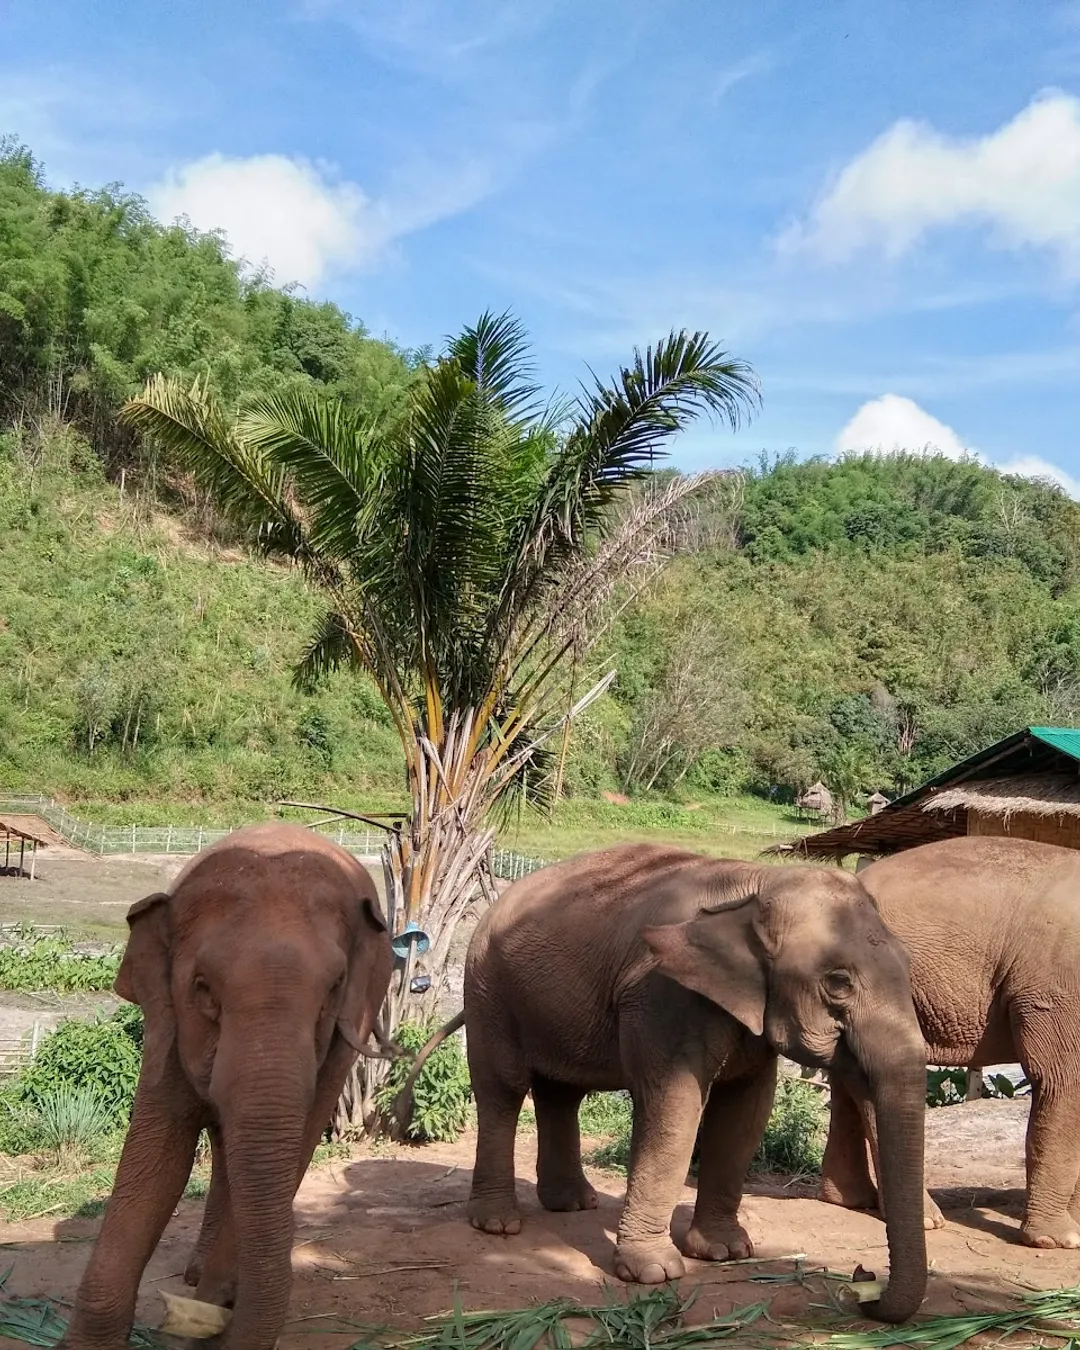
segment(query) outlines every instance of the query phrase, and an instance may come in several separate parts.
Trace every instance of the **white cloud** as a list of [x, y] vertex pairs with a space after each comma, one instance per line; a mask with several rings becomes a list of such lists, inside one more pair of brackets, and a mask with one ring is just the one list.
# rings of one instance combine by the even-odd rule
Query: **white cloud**
[[481, 165], [468, 163], [455, 167], [414, 162], [401, 168], [383, 196], [375, 200], [354, 183], [335, 178], [327, 167], [277, 154], [232, 159], [217, 152], [172, 170], [146, 194], [153, 212], [167, 221], [185, 215], [199, 230], [223, 230], [233, 254], [253, 266], [268, 264], [279, 283], [298, 282], [309, 289], [318, 285], [331, 273], [357, 270], [369, 264], [396, 239], [465, 210], [492, 189], [491, 176]]
[[[863, 404], [835, 439], [835, 448], [838, 455], [847, 452], [939, 454], [951, 459], [971, 458], [981, 459], [979, 452], [965, 443], [955, 430], [935, 417], [910, 399], [893, 394], [887, 394]], [[1034, 479], [1048, 479], [1057, 484], [1073, 499], [1080, 500], [1080, 481], [1041, 457], [1028, 455], [989, 464], [1001, 472]]]
[[1048, 479], [1061, 487], [1067, 495], [1076, 500], [1080, 500], [1080, 481], [1068, 474], [1057, 466], [1037, 456], [1022, 456], [995, 465], [1001, 472], [1036, 479]]
[[914, 453], [939, 453], [956, 460], [969, 453], [954, 430], [921, 408], [913, 400], [893, 394], [887, 394], [863, 404], [837, 437], [836, 446], [838, 452], [852, 451], [885, 454], [903, 451]]
[[307, 288], [318, 284], [329, 271], [359, 266], [381, 245], [385, 232], [367, 197], [354, 183], [332, 181], [311, 163], [274, 154], [232, 159], [216, 153], [173, 170], [147, 194], [152, 211], [166, 221], [185, 215], [200, 230], [223, 229], [233, 253], [255, 267], [267, 262], [281, 281], [298, 281]]
[[782, 248], [807, 247], [828, 261], [841, 261], [862, 248], [877, 247], [894, 258], [912, 247], [931, 229], [964, 223], [990, 226], [992, 242], [1005, 248], [1035, 247], [1055, 251], [1067, 273], [1080, 276], [1080, 98], [1052, 90], [1040, 95], [1010, 121], [984, 137], [947, 137], [928, 124], [907, 119], [896, 122], [844, 168], [813, 210], [809, 221], [782, 236]]

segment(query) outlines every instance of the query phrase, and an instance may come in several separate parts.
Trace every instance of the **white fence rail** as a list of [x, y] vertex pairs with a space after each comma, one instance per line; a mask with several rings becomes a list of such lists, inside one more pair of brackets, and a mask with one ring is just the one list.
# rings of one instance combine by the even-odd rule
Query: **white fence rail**
[[48, 1029], [35, 1022], [31, 1029], [23, 1033], [4, 1036], [0, 1036], [0, 1078], [15, 1076], [28, 1066], [35, 1056], [42, 1037], [46, 1034]]
[[[0, 796], [0, 812], [38, 815], [68, 843], [101, 856], [135, 855], [140, 854], [191, 856], [231, 833], [232, 829], [191, 826], [107, 826], [84, 821], [74, 816], [53, 799], [40, 796]], [[382, 830], [341, 825], [336, 831], [323, 828], [319, 831], [358, 857], [373, 857], [380, 853], [385, 836]], [[527, 857], [507, 850], [496, 850], [493, 855], [493, 869], [499, 878], [515, 880], [545, 865], [547, 860]]]

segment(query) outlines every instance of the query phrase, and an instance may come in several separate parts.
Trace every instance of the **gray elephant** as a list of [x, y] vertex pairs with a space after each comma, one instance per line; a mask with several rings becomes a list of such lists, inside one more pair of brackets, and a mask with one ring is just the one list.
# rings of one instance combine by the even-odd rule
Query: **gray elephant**
[[[1027, 1197], [1020, 1238], [1036, 1248], [1080, 1248], [1080, 1141], [1075, 1124], [1080, 1116], [1080, 856], [1072, 849], [1018, 839], [975, 836], [937, 842], [907, 850], [866, 867], [858, 875], [888, 925], [909, 950], [914, 1003], [931, 1064], [975, 1067], [1020, 1061], [1033, 1086], [1027, 1136]], [[873, 1144], [872, 1128], [840, 1081], [833, 1086], [830, 1130], [823, 1168], [821, 1198], [853, 1208], [874, 1208], [879, 1200], [869, 1171], [866, 1138]], [[945, 1223], [937, 1206], [926, 1196], [926, 1226], [935, 1228]]]
[[294, 1196], [353, 1062], [373, 1030], [392, 972], [390, 943], [373, 882], [364, 867], [337, 845], [297, 825], [269, 824], [238, 830], [192, 859], [166, 892], [148, 896], [129, 911], [130, 937], [115, 985], [119, 995], [142, 1006], [145, 1027], [142, 1063], [132, 1115], [104, 1223], [81, 1283], [63, 1345], [71, 1350], [126, 1350], [141, 1275], [188, 1180], [200, 1130], [210, 1130], [214, 1168], [203, 1228], [188, 1274], [201, 1303], [232, 1307], [221, 1350], [272, 1350], [283, 1323], [290, 1295]]
[[745, 1175], [763, 1135], [773, 1099], [778, 1052], [804, 1064], [834, 1069], [878, 1119], [892, 1276], [884, 1293], [867, 1311], [885, 1321], [903, 1321], [917, 1310], [926, 1290], [926, 1255], [922, 1213], [925, 1058], [910, 993], [907, 957], [855, 877], [835, 869], [762, 867], [655, 846], [626, 844], [550, 866], [512, 885], [480, 919], [466, 957], [463, 1013], [439, 1030], [417, 1059], [400, 1100], [400, 1116], [407, 1116], [412, 1083], [434, 1045], [463, 1022], [478, 1117], [478, 1141], [468, 1213], [473, 1226], [490, 1233], [516, 1234], [521, 1224], [515, 1193], [514, 1139], [522, 1101], [531, 1090], [538, 1131], [537, 1191], [548, 1210], [592, 1209], [598, 1201], [581, 1168], [578, 1110], [586, 1091], [630, 1089], [634, 1118], [626, 1201], [618, 1228], [615, 1269], [623, 1280], [656, 1283], [681, 1276], [686, 1268], [669, 1232], [672, 1213], [702, 1124], [697, 1202], [681, 1251], [694, 1258], [720, 1260], [751, 1255], [751, 1242], [737, 1219]]

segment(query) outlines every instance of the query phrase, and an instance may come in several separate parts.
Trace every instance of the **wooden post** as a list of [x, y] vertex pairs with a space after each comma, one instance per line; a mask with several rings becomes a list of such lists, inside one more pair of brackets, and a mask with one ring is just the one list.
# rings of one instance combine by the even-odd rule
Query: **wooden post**
[[19, 870], [20, 876], [25, 874], [24, 860], [25, 858], [25, 837], [20, 836], [20, 855]]
[[968, 1072], [966, 1098], [968, 1101], [980, 1099], [983, 1085], [983, 1073], [982, 1069], [976, 1068], [969, 1068]]
[[30, 880], [33, 881], [35, 876], [36, 865], [37, 839], [35, 838], [33, 842], [30, 876]]

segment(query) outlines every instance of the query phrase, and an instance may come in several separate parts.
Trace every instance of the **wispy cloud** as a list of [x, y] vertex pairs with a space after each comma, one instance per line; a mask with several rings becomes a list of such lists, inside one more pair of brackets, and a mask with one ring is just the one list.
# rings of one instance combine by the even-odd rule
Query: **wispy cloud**
[[770, 72], [775, 66], [775, 59], [768, 52], [758, 52], [734, 63], [718, 72], [712, 82], [708, 92], [707, 101], [709, 105], [716, 106], [735, 88], [748, 79]]
[[875, 249], [894, 259], [911, 249], [931, 231], [961, 224], [988, 226], [992, 244], [1005, 249], [1037, 248], [1055, 253], [1067, 275], [1080, 278], [1080, 99], [1063, 92], [1046, 91], [1000, 128], [980, 137], [949, 137], [922, 121], [899, 120], [843, 169], [813, 209], [809, 220], [786, 231], [779, 241], [782, 251], [806, 250], [831, 263], [843, 262], [862, 249]]

